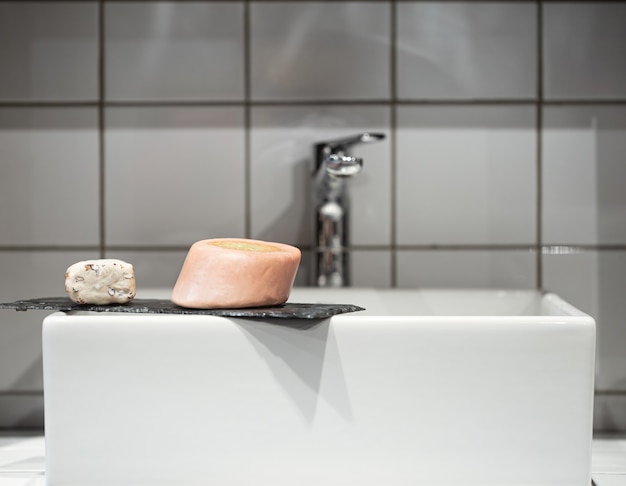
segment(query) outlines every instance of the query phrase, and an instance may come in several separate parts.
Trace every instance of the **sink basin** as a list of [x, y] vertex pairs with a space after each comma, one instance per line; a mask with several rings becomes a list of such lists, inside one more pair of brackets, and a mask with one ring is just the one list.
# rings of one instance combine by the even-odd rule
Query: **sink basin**
[[[314, 321], [252, 320], [207, 316], [107, 314], [82, 312], [53, 314], [44, 320], [43, 331], [46, 439], [46, 474], [49, 485], [238, 485], [281, 486], [500, 485], [589, 486], [595, 337], [595, 321], [555, 295], [531, 290], [400, 290], [295, 288], [290, 301], [362, 305], [367, 310]], [[169, 291], [153, 290], [137, 297], [168, 298]]]

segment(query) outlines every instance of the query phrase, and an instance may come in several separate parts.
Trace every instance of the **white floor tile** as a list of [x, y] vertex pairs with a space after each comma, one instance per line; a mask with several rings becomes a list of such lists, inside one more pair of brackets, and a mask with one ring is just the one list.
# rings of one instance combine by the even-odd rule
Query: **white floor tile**
[[8, 473], [43, 472], [45, 468], [45, 459], [43, 451], [3, 451], [0, 454], [0, 473]]
[[594, 439], [592, 446], [592, 471], [594, 474], [598, 473], [609, 474], [621, 474], [626, 475], [626, 440], [608, 439]]
[[0, 436], [0, 458], [5, 451], [38, 451], [43, 455], [45, 451], [45, 442], [44, 437], [40, 435], [30, 437], [28, 436], [19, 437], [11, 436]]
[[43, 473], [4, 473], [0, 472], [0, 486], [45, 486], [45, 477]]
[[601, 475], [593, 475], [594, 486], [626, 486], [626, 475], [618, 474], [620, 475], [614, 475], [605, 474]]

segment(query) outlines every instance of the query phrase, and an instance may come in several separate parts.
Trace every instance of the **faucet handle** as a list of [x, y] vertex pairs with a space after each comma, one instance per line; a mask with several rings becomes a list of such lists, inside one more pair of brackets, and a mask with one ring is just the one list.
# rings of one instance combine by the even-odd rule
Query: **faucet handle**
[[329, 141], [323, 141], [315, 144], [315, 171], [318, 170], [326, 158], [333, 154], [341, 155], [345, 155], [349, 148], [355, 145], [363, 143], [369, 143], [379, 141], [385, 139], [385, 134], [381, 133], [376, 133], [364, 132], [359, 134]]

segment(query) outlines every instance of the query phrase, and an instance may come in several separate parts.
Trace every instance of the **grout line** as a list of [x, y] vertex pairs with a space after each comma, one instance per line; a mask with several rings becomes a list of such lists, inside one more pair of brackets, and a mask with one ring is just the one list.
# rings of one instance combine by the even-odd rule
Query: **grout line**
[[[249, 91], [244, 96], [243, 100], [148, 100], [108, 101], [107, 105], [116, 107], [153, 106], [241, 106], [251, 105], [252, 106], [315, 106], [338, 105], [383, 105], [389, 103], [389, 99], [380, 98], [372, 99], [288, 99], [252, 100], [249, 90], [250, 86], [250, 70], [249, 66], [244, 66], [244, 70], [249, 71], [244, 76], [244, 85]], [[244, 27], [244, 63], [248, 64], [250, 60], [250, 49], [249, 28]], [[246, 19], [250, 15], [246, 13], [245, 15]], [[245, 23], [250, 24], [248, 19]]]
[[[613, 251], [626, 251], [626, 244], [559, 244], [541, 245], [538, 249], [536, 244], [399, 244], [394, 246], [384, 245], [350, 245], [348, 249], [370, 251], [409, 251], [413, 250], [426, 251], [525, 251], [540, 252], [544, 254], [576, 254], [588, 251], [608, 252]], [[92, 245], [0, 245], [0, 252], [55, 252], [78, 251], [97, 251], [100, 247], [99, 243]], [[187, 251], [189, 246], [184, 244], [172, 245], [110, 244], [105, 248], [109, 251], [136, 251], [159, 252], [170, 252]], [[311, 245], [296, 244], [294, 244], [304, 251], [313, 250]]]
[[557, 252], [555, 253], [561, 252], [562, 249], [571, 250], [571, 252], [589, 251], [626, 251], [626, 244], [588, 244], [558, 245], [552, 244], [554, 245], [543, 245], [542, 248], [544, 252], [548, 251]]
[[[251, 0], [255, 3], [297, 3], [303, 0]], [[590, 0], [544, 0], [548, 3], [589, 3]], [[49, 0], [48, 3], [81, 3], [86, 0]], [[398, 3], [428, 3], [434, 0], [397, 0]], [[138, 0], [107, 0], [107, 3], [133, 3]], [[388, 3], [389, 0], [358, 0], [362, 3]], [[187, 3], [203, 3], [208, 0], [178, 0]], [[507, 3], [527, 3], [529, 0], [507, 0]], [[624, 3], [624, 0], [603, 0], [603, 3]], [[231, 3], [233, 0], [211, 0], [212, 3]], [[481, 0], [485, 3], [501, 3], [503, 0]], [[20, 0], [21, 3], [34, 3], [39, 2], [42, 0]], [[441, 3], [453, 3], [458, 2], [458, 0], [437, 0]], [[321, 3], [334, 3], [338, 0], [315, 0]], [[155, 3], [171, 2], [173, 0], [151, 0]], [[13, 2], [16, 0], [0, 0], [0, 4]]]
[[98, 187], [99, 193], [99, 250], [100, 258], [105, 258], [106, 250], [105, 197], [105, 110], [104, 103], [105, 81], [105, 18], [105, 7], [104, 0], [99, 0], [98, 7], [98, 113], [98, 161], [99, 183]]
[[396, 245], [396, 249], [400, 251], [526, 251], [533, 252], [537, 251], [536, 245], [531, 243], [532, 244], [400, 244]]
[[602, 252], [613, 251], [626, 251], [626, 244], [616, 245], [542, 245], [539, 247], [533, 243], [527, 244], [396, 244], [394, 248], [384, 245], [352, 245], [348, 248], [358, 250], [384, 250], [409, 251], [413, 250], [424, 251], [525, 251], [547, 254], [576, 254], [588, 251], [598, 251]]
[[138, 107], [222, 107], [236, 107], [243, 106], [246, 104], [245, 100], [205, 100], [181, 99], [179, 100], [110, 100], [105, 103], [107, 107], [129, 107], [133, 108]]
[[397, 18], [397, 2], [393, 0], [390, 3], [390, 95], [391, 99], [390, 114], [390, 193], [391, 200], [390, 203], [391, 214], [390, 223], [390, 242], [391, 246], [390, 269], [390, 284], [391, 288], [397, 287], [398, 278], [397, 271], [397, 242], [396, 238], [397, 228], [397, 120], [397, 39], [398, 35]]
[[[270, 2], [275, 3], [298, 3], [303, 0], [251, 0], [255, 3], [266, 3]], [[110, 3], [126, 3], [135, 2], [138, 0], [106, 0]], [[389, 0], [359, 0], [360, 2], [373, 3], [385, 3]], [[233, 0], [211, 0], [212, 3], [231, 3]], [[187, 3], [204, 2], [207, 0], [178, 0]], [[316, 0], [317, 2], [326, 3], [333, 3], [338, 0]], [[150, 0], [156, 2], [169, 2], [172, 0]], [[29, 1], [41, 1], [39, 0], [26, 0]], [[73, 1], [81, 1], [79, 0], [70, 0]], [[486, 0], [489, 1], [497, 1], [495, 0]], [[512, 0], [515, 1], [523, 1], [521, 0]]]
[[575, 106], [598, 105], [626, 105], [626, 100], [621, 98], [612, 99], [608, 98], [596, 99], [590, 99], [582, 98], [578, 99], [574, 98], [567, 99], [563, 98], [564, 99], [542, 99], [542, 104], [550, 106]]
[[59, 252], [74, 251], [78, 252], [82, 251], [89, 252], [99, 251], [101, 245], [97, 244], [95, 245], [0, 245], [0, 252], [14, 252], [18, 253], [23, 252], [53, 252], [57, 251]]
[[244, 71], [244, 171], [244, 234], [246, 238], [250, 238], [252, 232], [251, 228], [252, 224], [251, 220], [252, 216], [251, 191], [251, 107], [250, 103], [251, 91], [251, 60], [250, 51], [251, 47], [250, 16], [250, 1], [246, 0], [243, 5], [244, 39], [244, 49], [243, 53]]
[[544, 75], [543, 66], [544, 62], [543, 55], [543, 11], [542, 0], [536, 1], [537, 17], [537, 87], [536, 85], [538, 102], [536, 108], [536, 251], [536, 287], [541, 290], [543, 286], [543, 253], [542, 243], [543, 239], [542, 228], [543, 222], [542, 218], [543, 210], [543, 176], [542, 172], [543, 162], [543, 104], [543, 89]]
[[537, 100], [532, 98], [471, 98], [463, 99], [447, 98], [436, 99], [438, 98], [428, 99], [422, 99], [400, 98], [395, 101], [399, 104], [411, 106], [412, 105], [445, 105], [456, 106], [479, 105], [532, 105], [536, 104]]
[[[626, 244], [559, 244], [541, 245], [538, 249], [536, 244], [405, 244], [396, 244], [395, 246], [383, 245], [350, 245], [348, 249], [368, 251], [452, 251], [539, 251], [544, 254], [576, 254], [588, 251], [608, 252], [613, 251], [626, 251]], [[100, 247], [98, 243], [93, 245], [0, 245], [0, 252], [54, 252], [77, 251], [97, 251]], [[106, 247], [107, 251], [135, 251], [158, 252], [170, 252], [187, 251], [190, 247], [184, 244], [176, 245], [159, 245], [111, 244]], [[303, 251], [312, 250], [312, 245], [302, 245], [295, 243]]]
[[524, 99], [378, 99], [353, 99], [281, 100], [252, 100], [248, 98], [243, 100], [134, 100], [122, 101], [108, 100], [44, 101], [39, 100], [31, 101], [0, 101], [0, 108], [61, 108], [94, 107], [103, 106], [109, 108], [140, 107], [228, 107], [252, 106], [265, 107], [297, 106], [301, 107], [312, 106], [344, 106], [365, 105], [376, 106], [393, 104], [403, 106], [485, 106], [502, 105], [533, 106], [539, 103], [545, 106], [603, 106], [626, 105], [626, 99]]
[[138, 245], [110, 244], [106, 246], [108, 252], [121, 252], [125, 251], [134, 252], [188, 252], [190, 244], [170, 245]]
[[78, 100], [74, 101], [66, 101], [0, 101], [0, 108], [69, 108], [86, 107], [97, 108], [99, 104], [98, 100], [90, 101], [86, 100], [82, 101]]

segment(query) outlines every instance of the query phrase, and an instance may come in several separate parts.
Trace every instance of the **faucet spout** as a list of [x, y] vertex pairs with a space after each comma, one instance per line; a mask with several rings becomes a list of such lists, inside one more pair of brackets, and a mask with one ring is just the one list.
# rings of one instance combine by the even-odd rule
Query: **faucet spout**
[[349, 199], [347, 191], [347, 180], [356, 175], [362, 170], [363, 160], [348, 154], [349, 149], [356, 144], [374, 142], [384, 139], [384, 134], [366, 132], [353, 136], [315, 144], [314, 192], [315, 226], [315, 286], [340, 287], [350, 285], [349, 250]]
[[336, 139], [329, 141], [325, 141], [315, 144], [315, 171], [318, 171], [326, 158], [331, 155], [338, 155], [336, 156], [347, 155], [352, 146], [359, 144], [376, 142], [384, 139], [385, 135], [381, 133], [376, 133], [364, 132], [359, 134], [347, 137]]

